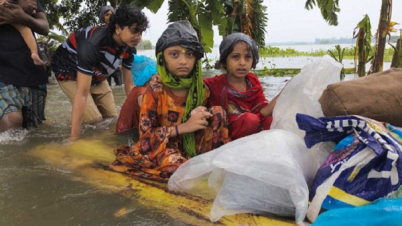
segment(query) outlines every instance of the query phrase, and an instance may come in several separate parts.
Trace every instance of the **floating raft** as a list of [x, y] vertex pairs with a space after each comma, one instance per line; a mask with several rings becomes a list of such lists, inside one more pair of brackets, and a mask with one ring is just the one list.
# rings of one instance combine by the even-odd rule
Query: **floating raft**
[[[95, 188], [116, 192], [136, 202], [149, 208], [154, 208], [164, 213], [174, 219], [181, 221], [185, 224], [194, 225], [256, 225], [287, 226], [296, 225], [295, 222], [289, 219], [282, 219], [256, 215], [252, 214], [239, 214], [231, 216], [224, 216], [217, 222], [212, 223], [209, 219], [209, 215], [212, 205], [213, 200], [209, 200], [204, 198], [187, 194], [174, 192], [169, 191], [166, 183], [157, 182], [127, 175], [109, 170], [108, 165], [114, 160], [113, 147], [108, 146], [97, 140], [80, 140], [68, 145], [52, 144], [39, 146], [30, 152], [30, 155], [40, 159], [51, 166], [71, 171], [73, 176], [82, 178], [82, 181], [89, 184]], [[122, 208], [114, 214], [114, 217], [121, 217], [129, 213], [125, 208]]]

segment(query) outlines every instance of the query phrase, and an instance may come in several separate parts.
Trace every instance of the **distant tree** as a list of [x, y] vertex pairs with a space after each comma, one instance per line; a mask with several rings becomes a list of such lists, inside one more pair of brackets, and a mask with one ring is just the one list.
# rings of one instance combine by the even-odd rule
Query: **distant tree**
[[[129, 4], [132, 0], [59, 0], [40, 0], [48, 19], [49, 23], [51, 29], [58, 29], [64, 32], [66, 35], [76, 30], [81, 27], [99, 24], [98, 13], [99, 9], [109, 3], [112, 7], [117, 8], [115, 7], [121, 4]], [[62, 25], [60, 22], [60, 18], [64, 18], [64, 22]]]
[[154, 46], [153, 46], [151, 41], [149, 40], [142, 40], [144, 47], [145, 51], [146, 50], [154, 49]]

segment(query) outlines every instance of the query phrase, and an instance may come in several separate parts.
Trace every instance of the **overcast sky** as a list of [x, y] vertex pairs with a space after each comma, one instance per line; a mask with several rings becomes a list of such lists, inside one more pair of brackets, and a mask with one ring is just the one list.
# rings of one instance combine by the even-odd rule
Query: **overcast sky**
[[[381, 0], [340, 0], [340, 7], [341, 11], [338, 15], [338, 26], [330, 26], [325, 22], [317, 8], [309, 11], [304, 8], [305, 0], [264, 0], [264, 5], [267, 6], [268, 16], [268, 25], [266, 29], [267, 33], [266, 38], [266, 42], [313, 42], [315, 38], [331, 38], [352, 37], [353, 31], [359, 21], [362, 20], [364, 15], [368, 14], [370, 18], [372, 26], [372, 30], [373, 36], [377, 29], [379, 18], [381, 4]], [[163, 31], [167, 26], [167, 13], [168, 7], [166, 0], [156, 15], [146, 9], [144, 10], [150, 21], [150, 27], [143, 36], [143, 39], [148, 39], [155, 45], [157, 40]], [[402, 23], [402, 0], [395, 0], [393, 3], [393, 10], [392, 21]], [[214, 38], [215, 44], [219, 44], [222, 39], [217, 33], [216, 28]], [[396, 28], [401, 29], [402, 25], [397, 25]]]

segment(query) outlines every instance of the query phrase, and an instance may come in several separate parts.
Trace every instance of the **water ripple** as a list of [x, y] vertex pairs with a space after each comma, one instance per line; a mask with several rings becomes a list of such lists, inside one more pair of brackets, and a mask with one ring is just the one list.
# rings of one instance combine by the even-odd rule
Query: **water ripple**
[[0, 133], [0, 144], [13, 144], [17, 142], [21, 142], [27, 136], [28, 132], [28, 130], [24, 129], [16, 129], [14, 130], [10, 130]]

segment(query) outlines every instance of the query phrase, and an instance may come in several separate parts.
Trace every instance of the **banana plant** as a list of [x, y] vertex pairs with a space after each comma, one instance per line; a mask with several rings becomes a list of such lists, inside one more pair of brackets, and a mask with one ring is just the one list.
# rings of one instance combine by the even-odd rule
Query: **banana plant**
[[[383, 64], [385, 48], [387, 34], [390, 24], [392, 12], [392, 0], [381, 0], [382, 4], [381, 3], [380, 19], [377, 31], [375, 37], [376, 42], [373, 49], [373, 56], [371, 63], [372, 64], [369, 73], [374, 73], [379, 72], [383, 70]], [[338, 25], [338, 19], [337, 15], [340, 11], [339, 4], [339, 0], [307, 0], [305, 6], [306, 10], [310, 10], [316, 6], [319, 8], [324, 19], [331, 25]]]
[[320, 10], [323, 17], [328, 23], [330, 25], [337, 26], [338, 24], [338, 18], [337, 13], [341, 12], [340, 11], [339, 4], [339, 0], [307, 0], [305, 4], [305, 9], [310, 10], [314, 8], [314, 6], [317, 6]]
[[[203, 45], [206, 52], [211, 52], [214, 44], [213, 36], [214, 38], [213, 25], [217, 25], [221, 35], [223, 35], [227, 24], [227, 20], [223, 6], [220, 1], [216, 0], [168, 0], [169, 9], [168, 10], [168, 21], [172, 22], [180, 20], [188, 20], [197, 32], [199, 40]], [[141, 8], [145, 7], [155, 13], [159, 10], [164, 1], [162, 0], [133, 0], [131, 4]]]
[[224, 4], [225, 12], [228, 18], [225, 36], [237, 32], [241, 32], [246, 34], [253, 38], [256, 42], [259, 47], [261, 48], [265, 47], [265, 29], [267, 25], [266, 7], [262, 5], [263, 0], [223, 0], [222, 3]]
[[397, 45], [395, 46], [390, 43], [389, 43], [392, 47], [394, 49], [394, 53], [391, 65], [391, 67], [396, 68], [402, 68], [402, 29], [400, 29], [400, 37], [397, 41]]
[[392, 0], [382, 0], [381, 10], [380, 14], [380, 18], [378, 28], [375, 37], [376, 42], [374, 46], [374, 56], [372, 60], [372, 64], [369, 73], [374, 73], [381, 72], [383, 69], [384, 51], [385, 53], [386, 38], [389, 32], [390, 24], [391, 24], [392, 6]]
[[[214, 44], [213, 39], [214, 35], [212, 27], [214, 25], [218, 26], [219, 34], [223, 37], [235, 32], [242, 32], [247, 34], [253, 38], [261, 48], [265, 46], [265, 28], [267, 24], [266, 7], [262, 5], [263, 0], [168, 0], [169, 7], [168, 18], [169, 22], [188, 19], [197, 32], [201, 41], [204, 45], [206, 52], [211, 52]], [[155, 13], [159, 10], [164, 1], [162, 0], [133, 0], [131, 4], [141, 8], [145, 7]]]
[[[340, 45], [336, 45], [334, 51], [330, 50], [328, 50], [329, 55], [333, 58], [338, 62], [342, 64], [343, 59], [345, 50], [345, 48], [341, 48]], [[345, 71], [343, 66], [342, 69], [340, 73], [340, 79], [343, 80], [345, 76]]]
[[357, 39], [356, 40], [356, 46], [354, 55], [355, 69], [355, 74], [357, 71], [357, 73], [359, 77], [363, 77], [366, 75], [366, 71], [365, 66], [373, 58], [372, 53], [371, 40], [372, 36], [371, 31], [371, 26], [370, 19], [367, 14], [366, 14], [362, 20], [358, 23], [353, 33], [353, 38]]

